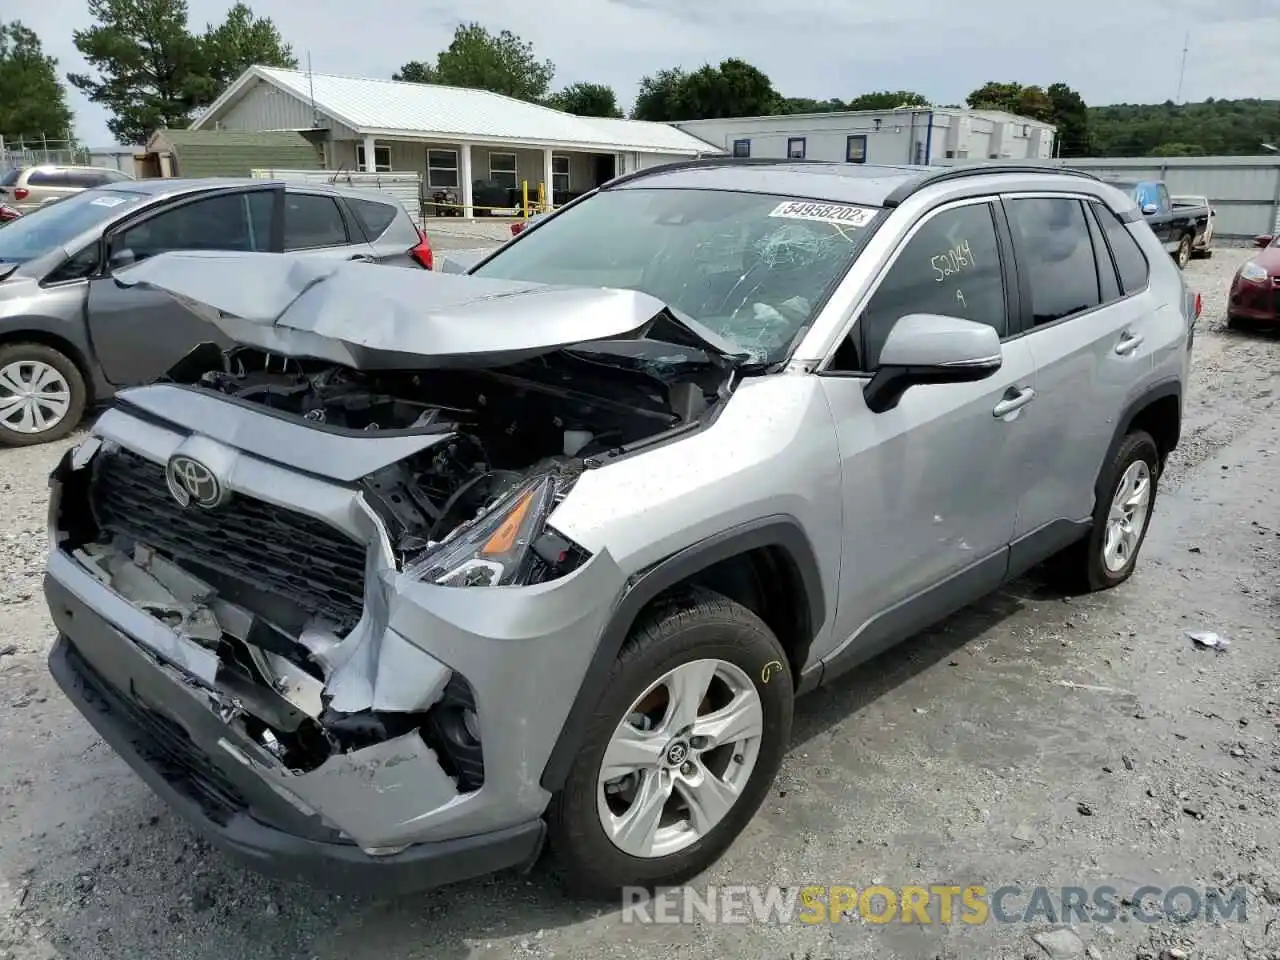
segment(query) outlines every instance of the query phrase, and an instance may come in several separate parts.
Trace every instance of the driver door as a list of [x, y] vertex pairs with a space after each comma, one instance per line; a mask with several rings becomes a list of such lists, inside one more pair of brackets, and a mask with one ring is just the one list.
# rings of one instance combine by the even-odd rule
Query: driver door
[[[929, 213], [896, 251], [848, 338], [821, 377], [835, 421], [842, 466], [843, 540], [839, 598], [833, 633], [840, 669], [863, 660], [998, 587], [1004, 577], [1024, 477], [1016, 436], [1026, 427], [1022, 409], [1034, 397], [1035, 365], [1024, 339], [1015, 338], [1017, 311], [1010, 250], [1004, 223], [994, 217], [991, 200], [961, 202]], [[862, 394], [890, 330], [902, 316], [919, 313], [948, 315], [990, 324], [1002, 335], [1002, 367], [988, 378], [974, 382], [912, 386], [893, 409], [873, 413]]]
[[118, 285], [110, 271], [160, 253], [181, 250], [268, 252], [281, 250], [279, 209], [284, 190], [277, 184], [256, 188], [237, 188], [207, 193], [151, 208], [111, 229], [104, 238], [107, 270], [90, 281], [87, 308], [88, 329], [95, 354], [106, 379], [117, 388], [154, 382], [201, 342], [211, 341], [225, 347], [232, 343], [215, 328], [162, 292]]

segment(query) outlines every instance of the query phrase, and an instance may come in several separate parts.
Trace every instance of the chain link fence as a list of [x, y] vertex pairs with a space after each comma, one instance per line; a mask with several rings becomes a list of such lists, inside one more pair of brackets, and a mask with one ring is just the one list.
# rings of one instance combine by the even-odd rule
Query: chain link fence
[[70, 139], [9, 137], [0, 132], [0, 171], [17, 167], [44, 164], [90, 165], [90, 154], [87, 148]]

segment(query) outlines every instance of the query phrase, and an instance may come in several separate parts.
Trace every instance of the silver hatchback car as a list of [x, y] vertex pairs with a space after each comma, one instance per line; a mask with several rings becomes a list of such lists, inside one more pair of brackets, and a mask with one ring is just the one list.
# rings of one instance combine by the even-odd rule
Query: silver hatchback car
[[1013, 167], [942, 169], [715, 159], [654, 168], [616, 180], [524, 231], [463, 277], [258, 254], [163, 254], [118, 274], [122, 285], [167, 292], [239, 344], [192, 357], [167, 381], [126, 391], [54, 472], [46, 597], [59, 634], [50, 668], [76, 706], [155, 789], [215, 841], [260, 869], [362, 890], [407, 890], [534, 862], [547, 839], [568, 883], [589, 895], [687, 880], [728, 849], [763, 801], [788, 746], [794, 700], [1044, 560], [1084, 590], [1115, 587], [1131, 575], [1150, 520], [1162, 467], [1177, 443], [1198, 302], [1128, 196], [1084, 174]]

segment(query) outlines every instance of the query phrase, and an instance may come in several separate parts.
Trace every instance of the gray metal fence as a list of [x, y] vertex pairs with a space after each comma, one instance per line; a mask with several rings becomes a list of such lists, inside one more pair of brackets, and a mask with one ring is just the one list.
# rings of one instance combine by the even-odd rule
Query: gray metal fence
[[72, 140], [47, 138], [25, 139], [5, 136], [0, 131], [0, 170], [39, 164], [57, 164], [90, 165], [90, 151]]
[[1268, 233], [1280, 233], [1280, 156], [1224, 157], [1069, 158], [1026, 162], [1048, 166], [1063, 166], [1083, 170], [1105, 179], [1130, 180], [1164, 180], [1171, 194], [1207, 196], [1215, 211], [1214, 237], [1241, 240]]

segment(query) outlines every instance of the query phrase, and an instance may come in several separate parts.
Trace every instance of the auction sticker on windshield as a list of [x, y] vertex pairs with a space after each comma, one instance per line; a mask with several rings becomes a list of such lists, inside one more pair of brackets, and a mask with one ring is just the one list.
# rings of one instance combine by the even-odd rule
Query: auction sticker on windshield
[[770, 217], [796, 219], [844, 225], [855, 227], [864, 227], [872, 220], [876, 213], [876, 209], [851, 205], [841, 204], [820, 203], [809, 201], [785, 201], [777, 206], [769, 215]]

